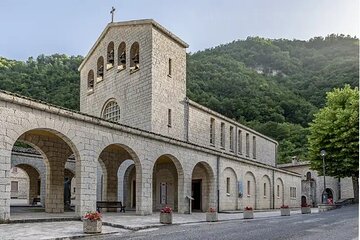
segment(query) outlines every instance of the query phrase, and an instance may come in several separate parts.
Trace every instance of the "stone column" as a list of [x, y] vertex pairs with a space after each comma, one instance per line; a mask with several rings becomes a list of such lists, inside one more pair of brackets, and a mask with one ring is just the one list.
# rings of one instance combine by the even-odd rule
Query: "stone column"
[[152, 214], [152, 170], [151, 163], [152, 162], [144, 160], [146, 161], [142, 161], [142, 166], [136, 164], [136, 213], [139, 215], [148, 215]]
[[82, 217], [86, 212], [91, 211], [96, 211], [96, 196], [97, 174], [97, 164], [98, 160], [95, 155], [95, 151], [85, 149], [81, 151], [80, 150], [78, 159], [76, 159], [76, 200], [77, 198], [76, 212], [79, 217]]
[[49, 163], [46, 185], [46, 191], [45, 208], [45, 212], [50, 213], [60, 213], [64, 212], [64, 172], [65, 162], [67, 158], [65, 156], [65, 161], [60, 159], [56, 157], [48, 157]]
[[[10, 150], [5, 148], [6, 144], [5, 142], [0, 142], [0, 223], [6, 221], [10, 219], [10, 179], [11, 159], [11, 148]], [[1, 133], [1, 128], [0, 131]]]

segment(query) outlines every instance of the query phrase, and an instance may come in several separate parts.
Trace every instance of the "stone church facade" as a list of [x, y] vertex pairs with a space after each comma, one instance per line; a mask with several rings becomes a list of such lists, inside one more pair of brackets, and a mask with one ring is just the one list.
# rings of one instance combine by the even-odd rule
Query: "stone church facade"
[[76, 213], [80, 216], [86, 212], [95, 210], [97, 200], [110, 201], [122, 200], [130, 208], [134, 208], [138, 214], [150, 214], [165, 206], [170, 206], [180, 213], [186, 213], [190, 211], [206, 211], [211, 207], [221, 211], [243, 209], [246, 205], [258, 209], [279, 208], [283, 203], [292, 207], [300, 207], [301, 175], [275, 167], [277, 142], [255, 131], [192, 101], [186, 97], [186, 43], [153, 20], [139, 20], [108, 24], [80, 66], [80, 113], [5, 92], [0, 92], [0, 220], [10, 219], [10, 170], [15, 158], [13, 149], [15, 142], [23, 142], [33, 147], [41, 156], [45, 165], [44, 200], [45, 212], [64, 212], [64, 179], [69, 156], [75, 164]]

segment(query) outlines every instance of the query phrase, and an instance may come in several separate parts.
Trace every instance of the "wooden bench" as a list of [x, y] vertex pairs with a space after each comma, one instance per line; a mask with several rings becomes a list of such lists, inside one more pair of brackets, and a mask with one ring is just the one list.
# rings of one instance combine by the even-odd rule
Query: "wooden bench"
[[125, 214], [125, 206], [123, 206], [121, 201], [117, 202], [118, 201], [97, 201], [96, 203], [97, 209], [100, 213], [100, 209], [103, 208], [120, 208], [120, 212], [124, 212]]
[[40, 198], [39, 198], [35, 197], [37, 198], [33, 198], [32, 203], [32, 205], [38, 205], [36, 204], [40, 202]]

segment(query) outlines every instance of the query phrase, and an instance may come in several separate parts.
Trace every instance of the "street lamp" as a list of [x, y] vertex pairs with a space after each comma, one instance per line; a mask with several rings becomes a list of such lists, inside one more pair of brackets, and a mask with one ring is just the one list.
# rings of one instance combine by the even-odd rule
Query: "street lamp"
[[324, 184], [324, 188], [322, 196], [322, 202], [323, 204], [327, 204], [328, 196], [327, 192], [326, 191], [326, 184], [325, 169], [325, 158], [326, 152], [325, 150], [321, 150], [320, 155], [322, 156], [323, 164], [323, 170]]

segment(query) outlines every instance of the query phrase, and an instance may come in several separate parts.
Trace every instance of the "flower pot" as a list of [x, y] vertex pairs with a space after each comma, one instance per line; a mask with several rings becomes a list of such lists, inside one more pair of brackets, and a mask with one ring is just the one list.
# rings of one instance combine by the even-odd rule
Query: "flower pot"
[[311, 212], [311, 208], [309, 207], [301, 207], [301, 213], [304, 214], [310, 214]]
[[243, 218], [246, 219], [253, 219], [254, 218], [253, 211], [254, 210], [244, 210], [243, 214]]
[[281, 216], [290, 216], [290, 208], [282, 208], [280, 209], [281, 211]]
[[102, 231], [102, 222], [101, 220], [97, 220], [93, 221], [86, 219], [84, 219], [83, 222], [83, 229], [84, 233], [101, 233]]
[[216, 212], [206, 212], [206, 221], [209, 222], [217, 222], [218, 220], [218, 213]]
[[160, 213], [160, 223], [167, 224], [172, 224], [172, 213]]

